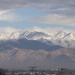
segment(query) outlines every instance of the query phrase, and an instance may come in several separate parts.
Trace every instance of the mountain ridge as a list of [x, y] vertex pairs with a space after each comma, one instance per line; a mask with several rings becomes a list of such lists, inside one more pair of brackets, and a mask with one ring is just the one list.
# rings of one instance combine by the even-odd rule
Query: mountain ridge
[[4, 40], [2, 41], [7, 40], [12, 40], [25, 39], [23, 38], [30, 40], [38, 40], [36, 41], [44, 40], [42, 42], [48, 43], [46, 42], [51, 42], [57, 45], [61, 45], [63, 47], [69, 48], [67, 47], [71, 48], [75, 48], [74, 43], [75, 45], [75, 32], [74, 31], [62, 30], [63, 29], [59, 30], [61, 29], [56, 30], [58, 29], [54, 30], [51, 29], [47, 28], [49, 29], [44, 29], [36, 27], [34, 27], [30, 29], [24, 29], [26, 30], [21, 29], [7, 28], [2, 30], [2, 32], [0, 32], [0, 40]]

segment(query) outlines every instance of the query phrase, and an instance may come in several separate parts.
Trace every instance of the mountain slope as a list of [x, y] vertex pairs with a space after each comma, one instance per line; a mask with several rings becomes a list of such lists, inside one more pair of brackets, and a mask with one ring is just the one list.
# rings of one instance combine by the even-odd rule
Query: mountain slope
[[49, 50], [50, 51], [62, 48], [61, 46], [57, 45], [48, 45], [44, 43], [42, 43], [38, 41], [31, 40], [23, 39], [19, 39], [15, 41], [13, 40], [2, 41], [4, 42], [1, 41], [0, 44], [0, 50], [3, 49], [8, 49], [6, 50], [16, 48], [22, 49], [26, 49], [37, 50]]
[[72, 54], [75, 54], [75, 51], [71, 49], [72, 50], [68, 49], [61, 49], [53, 51], [38, 50], [31, 50], [23, 49], [25, 50], [21, 49], [14, 48], [14, 49], [3, 51], [0, 52], [0, 66], [4, 68], [8, 68], [15, 69], [13, 68], [18, 69], [25, 69], [30, 66], [37, 66], [39, 68], [43, 69], [58, 68], [60, 67], [61, 69], [61, 67], [66, 68], [75, 69], [75, 55]]

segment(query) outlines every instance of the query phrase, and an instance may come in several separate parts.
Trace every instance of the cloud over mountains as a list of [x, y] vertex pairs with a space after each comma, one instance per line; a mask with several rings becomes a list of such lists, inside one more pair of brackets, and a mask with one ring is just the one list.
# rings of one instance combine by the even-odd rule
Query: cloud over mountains
[[[0, 8], [1, 10], [6, 9], [10, 9], [20, 7], [31, 7], [44, 8], [54, 9], [54, 12], [59, 14], [62, 14], [65, 15], [63, 14], [68, 15], [75, 15], [74, 11], [75, 13], [74, 7], [75, 9], [75, 0], [15, 0], [17, 1], [13, 0], [0, 0]], [[55, 12], [55, 11], [56, 11], [57, 12]]]
[[17, 1], [13, 0], [0, 0], [0, 9], [4, 9], [17, 7], [26, 6], [33, 6], [38, 7], [42, 8], [40, 7], [45, 8], [74, 8], [75, 2], [74, 0], [62, 0], [64, 1], [60, 0], [15, 0]]
[[[44, 20], [47, 20], [45, 21], [44, 22], [45, 23], [47, 23], [54, 24], [52, 23], [57, 24], [74, 25], [75, 23], [75, 9], [74, 11], [75, 7], [75, 0], [0, 0], [0, 10], [5, 10], [19, 8], [26, 7], [24, 8], [29, 7], [30, 9], [30, 7], [42, 9], [45, 10], [43, 9], [48, 9], [46, 10], [47, 14], [47, 15], [42, 16], [38, 17], [35, 17], [37, 21], [38, 19], [41, 20], [36, 22], [42, 22], [43, 22], [43, 21]], [[13, 20], [16, 19], [11, 16], [9, 15], [6, 15], [2, 16], [2, 18], [0, 20], [10, 20], [8, 19]], [[9, 17], [4, 19], [3, 17], [7, 17], [7, 16]], [[11, 19], [9, 18], [11, 17]], [[42, 18], [44, 19], [42, 20]]]

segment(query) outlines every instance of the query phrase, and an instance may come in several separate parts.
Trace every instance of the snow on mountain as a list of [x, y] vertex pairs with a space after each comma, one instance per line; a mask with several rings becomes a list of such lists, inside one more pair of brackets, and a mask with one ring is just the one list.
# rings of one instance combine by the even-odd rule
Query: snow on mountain
[[57, 45], [60, 45], [67, 48], [70, 47], [71, 48], [75, 48], [75, 32], [71, 30], [59, 29], [52, 29], [48, 28], [44, 29], [44, 28], [35, 27], [28, 29], [17, 29], [8, 27], [6, 28], [0, 28], [0, 40], [13, 40], [22, 39], [23, 38], [24, 39], [25, 38], [29, 40], [37, 40], [41, 42], [48, 43], [48, 45], [50, 41], [51, 42]]

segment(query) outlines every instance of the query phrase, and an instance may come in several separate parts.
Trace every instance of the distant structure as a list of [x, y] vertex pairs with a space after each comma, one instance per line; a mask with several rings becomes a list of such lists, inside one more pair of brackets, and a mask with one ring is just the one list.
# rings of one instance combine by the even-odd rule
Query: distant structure
[[31, 73], [35, 72], [37, 67], [33, 66], [35, 67], [28, 67], [30, 68], [29, 71], [33, 72]]

